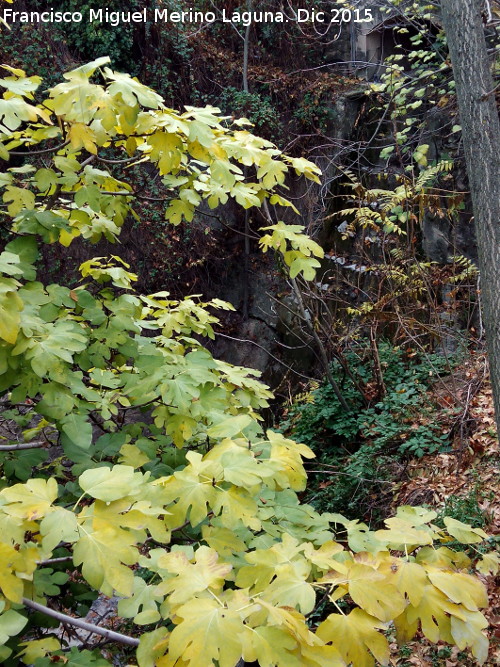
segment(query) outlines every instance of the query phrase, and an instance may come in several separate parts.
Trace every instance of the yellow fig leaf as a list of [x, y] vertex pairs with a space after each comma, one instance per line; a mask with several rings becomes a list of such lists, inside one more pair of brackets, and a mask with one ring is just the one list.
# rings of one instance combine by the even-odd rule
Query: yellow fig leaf
[[476, 568], [480, 573], [485, 575], [489, 574], [496, 575], [499, 569], [500, 559], [498, 554], [494, 552], [491, 552], [487, 554], [483, 554], [481, 560], [477, 562]]
[[207, 431], [207, 435], [212, 438], [219, 438], [234, 437], [240, 433], [252, 422], [252, 418], [248, 415], [244, 414], [228, 418], [211, 427]]
[[97, 154], [96, 137], [92, 129], [83, 123], [75, 123], [70, 126], [68, 134], [69, 139], [72, 147], [76, 150], [84, 148], [91, 154]]
[[[123, 533], [124, 539], [132, 539], [129, 533], [125, 529], [133, 530], [135, 540], [142, 540], [146, 538], [144, 531], [150, 520], [155, 518], [154, 513], [148, 516], [149, 504], [145, 501], [140, 501], [134, 504], [134, 509], [131, 510], [130, 500], [126, 498], [111, 502], [96, 501], [93, 505], [91, 515], [93, 519], [92, 525], [94, 530], [112, 529], [118, 534]], [[144, 513], [140, 510], [142, 506]]]
[[248, 526], [252, 530], [259, 531], [261, 528], [261, 520], [256, 516], [258, 508], [257, 504], [248, 491], [234, 487], [226, 491], [220, 493], [214, 498], [213, 507], [214, 514], [220, 517], [220, 521], [227, 529], [235, 529], [241, 525]]
[[[235, 181], [235, 177], [231, 170], [233, 166], [228, 160], [217, 160], [212, 163], [210, 170], [211, 178], [216, 182], [221, 184], [225, 189], [231, 189], [234, 185]], [[242, 172], [238, 169], [239, 173]]]
[[120, 448], [120, 453], [119, 462], [127, 466], [131, 466], [135, 469], [140, 467], [144, 465], [150, 461], [149, 456], [139, 449], [136, 445], [129, 444], [125, 444]]
[[246, 662], [250, 663], [259, 661], [261, 665], [276, 665], [276, 667], [303, 667], [304, 663], [300, 657], [295, 654], [297, 647], [297, 640], [292, 636], [283, 628], [261, 626], [263, 627], [250, 628], [246, 627], [245, 631], [241, 636], [243, 648], [243, 656]]
[[285, 176], [288, 170], [286, 165], [279, 161], [269, 159], [262, 163], [257, 172], [257, 178], [262, 180], [262, 182], [265, 188], [270, 189], [279, 184], [284, 184]]
[[385, 541], [381, 541], [376, 537], [374, 532], [369, 530], [366, 524], [360, 523], [356, 521], [349, 521], [346, 525], [348, 536], [348, 544], [350, 549], [356, 553], [361, 553], [365, 552], [372, 553], [377, 553], [386, 549], [387, 544]]
[[486, 628], [488, 623], [484, 616], [478, 612], [463, 611], [461, 617], [451, 616], [451, 634], [457, 646], [461, 651], [470, 646], [475, 657], [481, 665], [487, 660], [489, 644], [487, 637], [483, 634], [482, 630]]
[[310, 613], [314, 608], [316, 600], [316, 595], [315, 590], [311, 584], [307, 583], [304, 577], [301, 577], [292, 566], [287, 566], [287, 569], [282, 569], [272, 583], [266, 587], [262, 593], [264, 598], [272, 603], [297, 608], [304, 614]]
[[38, 108], [26, 102], [21, 97], [12, 97], [9, 99], [4, 99], [0, 98], [0, 132], [7, 135], [16, 130], [22, 125], [23, 121], [36, 121], [39, 116], [46, 118], [46, 113]]
[[192, 667], [198, 667], [212, 664], [215, 660], [220, 665], [236, 665], [242, 655], [242, 644], [240, 636], [245, 629], [242, 619], [237, 611], [229, 609], [216, 600], [208, 598], [200, 598], [191, 600], [177, 609], [175, 619], [177, 623], [170, 636], [168, 654], [174, 665], [176, 659], [182, 658]]
[[480, 580], [468, 574], [455, 572], [445, 572], [428, 568], [428, 576], [431, 582], [440, 590], [447, 595], [450, 600], [458, 604], [462, 604], [471, 611], [476, 611], [481, 607], [488, 607], [488, 599], [485, 587]]
[[[296, 653], [300, 654], [300, 667], [324, 667], [326, 664], [329, 667], [346, 667], [346, 663], [343, 659], [340, 652], [336, 647], [331, 645], [319, 646], [300, 645], [300, 649]], [[285, 663], [284, 667], [288, 667]]]
[[388, 530], [379, 530], [375, 532], [375, 538], [386, 544], [391, 548], [399, 550], [404, 550], [405, 546], [420, 546], [433, 544], [434, 532], [426, 526], [419, 528], [412, 525], [413, 522], [398, 517], [394, 517], [385, 521]]
[[226, 577], [232, 569], [232, 565], [219, 561], [219, 554], [214, 550], [206, 546], [201, 546], [195, 553], [195, 563], [191, 563], [182, 551], [171, 552], [163, 555], [158, 559], [158, 566], [177, 576], [168, 579], [157, 586], [156, 593], [160, 595], [170, 595], [169, 604], [182, 604], [188, 601], [197, 593], [210, 589], [217, 593], [221, 590]]
[[444, 522], [449, 533], [453, 537], [458, 541], [464, 544], [470, 544], [482, 542], [483, 540], [488, 538], [488, 536], [481, 528], [472, 528], [471, 526], [451, 517], [445, 517]]
[[52, 504], [57, 497], [58, 493], [57, 483], [54, 478], [47, 479], [29, 479], [25, 484], [16, 484], [10, 487], [3, 489], [0, 493], [0, 498], [2, 497], [8, 502], [3, 507], [3, 511], [13, 516], [30, 520], [38, 519], [46, 515], [52, 508]]
[[220, 465], [213, 461], [204, 461], [198, 452], [189, 452], [186, 456], [190, 464], [180, 471], [176, 472], [171, 477], [158, 479], [155, 483], [163, 485], [166, 502], [177, 501], [174, 509], [177, 517], [182, 521], [188, 518], [193, 527], [199, 524], [207, 515], [209, 505], [213, 505], [219, 492], [214, 486], [220, 479], [223, 470]]
[[93, 532], [88, 532], [75, 544], [73, 552], [73, 560], [76, 566], [82, 564], [82, 573], [86, 580], [95, 588], [101, 591], [106, 595], [111, 596], [116, 592], [121, 595], [129, 597], [133, 594], [134, 578], [133, 571], [126, 566], [137, 562], [138, 552], [133, 546], [133, 537], [127, 535], [123, 530], [119, 533], [110, 528], [106, 528]]
[[176, 199], [171, 201], [165, 212], [165, 216], [168, 221], [174, 225], [178, 225], [182, 222], [183, 218], [189, 222], [193, 220], [195, 212], [195, 206], [187, 202], [180, 199]]
[[0, 614], [0, 645], [4, 644], [12, 637], [20, 633], [23, 629], [28, 621], [28, 619], [13, 609], [10, 609]]
[[398, 590], [401, 593], [407, 597], [412, 605], [417, 606], [420, 602], [424, 593], [424, 589], [428, 582], [428, 578], [425, 570], [421, 565], [407, 560], [395, 558], [387, 562], [387, 566], [392, 574], [392, 582]]
[[304, 554], [306, 558], [320, 569], [325, 571], [332, 570], [345, 574], [348, 569], [347, 565], [340, 560], [336, 560], [335, 557], [339, 554], [345, 554], [343, 546], [336, 542], [332, 541], [328, 541], [322, 545], [317, 549], [309, 542], [304, 545]]
[[289, 487], [296, 491], [303, 491], [306, 485], [307, 478], [300, 454], [287, 445], [273, 443], [271, 449], [270, 460], [274, 462], [278, 462], [283, 465], [283, 469], [280, 475], [277, 475], [277, 480], [283, 488]]
[[24, 306], [23, 302], [16, 292], [17, 286], [16, 281], [12, 279], [0, 279], [0, 338], [11, 344], [15, 344], [19, 333], [21, 316], [20, 314]]
[[7, 186], [5, 190], [2, 198], [4, 202], [8, 203], [7, 208], [9, 215], [14, 217], [24, 209], [34, 209], [36, 201], [35, 194], [30, 190], [13, 186]]
[[389, 660], [389, 646], [387, 640], [378, 630], [386, 628], [384, 624], [361, 609], [355, 609], [348, 615], [332, 614], [318, 626], [317, 635], [326, 643], [331, 642], [337, 649], [347, 664], [352, 664], [358, 667], [373, 667], [376, 660], [383, 665], [387, 665]]
[[276, 575], [292, 573], [304, 582], [310, 573], [311, 567], [307, 560], [300, 554], [302, 547], [297, 541], [288, 534], [283, 534], [283, 543], [278, 543], [269, 549], [259, 549], [245, 554], [245, 559], [250, 565], [241, 567], [238, 572], [236, 580], [237, 585], [242, 588], [251, 588], [253, 594], [263, 591], [267, 593], [269, 585]]
[[179, 136], [173, 133], [158, 131], [148, 138], [148, 143], [151, 147], [150, 156], [152, 161], [157, 162], [161, 176], [177, 169], [181, 163], [183, 144]]
[[295, 170], [298, 175], [302, 174], [308, 179], [313, 181], [317, 183], [321, 183], [319, 177], [322, 173], [320, 168], [312, 162], [304, 158], [289, 157], [287, 160]]
[[23, 663], [28, 664], [34, 663], [39, 658], [45, 657], [48, 654], [61, 648], [60, 641], [55, 637], [47, 637], [38, 640], [34, 640], [23, 642], [18, 645], [21, 647], [26, 647], [16, 656], [21, 658]]
[[470, 558], [462, 552], [456, 552], [446, 547], [440, 547], [436, 549], [432, 547], [424, 547], [419, 550], [416, 556], [416, 562], [425, 565], [431, 565], [438, 568], [443, 568], [447, 569], [455, 567], [458, 569], [467, 569], [471, 564]]
[[268, 625], [281, 627], [293, 636], [299, 643], [312, 646], [319, 645], [322, 643], [309, 629], [306, 623], [305, 617], [293, 608], [283, 606], [277, 607], [272, 605], [263, 599], [259, 598], [256, 601], [258, 605], [262, 607], [262, 612], [267, 615], [266, 621]]
[[315, 454], [307, 445], [293, 441], [293, 440], [286, 438], [280, 433], [270, 430], [266, 430], [266, 436], [270, 443], [276, 445], [280, 445], [287, 448], [293, 452], [295, 456], [310, 459], [315, 458]]
[[398, 645], [402, 645], [412, 640], [415, 636], [419, 628], [419, 619], [415, 617], [410, 621], [407, 614], [405, 612], [394, 620], [394, 624], [396, 631], [396, 637]]
[[346, 578], [350, 596], [355, 603], [369, 614], [382, 621], [389, 621], [402, 613], [406, 605], [403, 595], [396, 588], [389, 577], [369, 566], [361, 563], [353, 563], [349, 568]]
[[[154, 667], [188, 667], [192, 663], [184, 661], [181, 657], [174, 660], [167, 654], [159, 658], [153, 663]], [[139, 663], [139, 667], [143, 667], [141, 663]]]
[[449, 643], [453, 643], [450, 628], [450, 619], [449, 614], [460, 610], [461, 608], [451, 603], [443, 593], [431, 584], [428, 584], [425, 588], [423, 595], [418, 605], [409, 605], [400, 618], [395, 620], [396, 628], [398, 625], [398, 620], [411, 627], [418, 621], [420, 621], [423, 633], [431, 642], [435, 643], [441, 640]]
[[396, 515], [397, 518], [405, 520], [409, 522], [414, 526], [419, 526], [427, 523], [436, 518], [437, 514], [434, 510], [430, 510], [426, 508], [410, 506], [405, 505], [397, 508]]
[[9, 545], [0, 542], [0, 591], [7, 599], [16, 602], [21, 602], [24, 588], [23, 581], [15, 575], [15, 571], [22, 570], [22, 556], [15, 548]]
[[74, 543], [80, 536], [77, 518], [75, 514], [71, 511], [62, 507], [58, 507], [54, 511], [46, 515], [40, 523], [40, 533], [43, 537], [42, 542], [44, 550], [51, 551], [61, 542]]
[[[165, 653], [167, 649], [169, 633], [162, 626], [153, 631], [141, 634], [139, 646], [137, 650], [137, 660], [139, 667], [155, 667], [164, 666], [173, 667], [174, 663], [169, 661], [165, 660]], [[175, 667], [181, 667], [185, 662], [175, 663]]]
[[314, 258], [304, 257], [298, 257], [291, 262], [290, 267], [290, 278], [295, 278], [301, 272], [305, 280], [310, 281], [314, 280], [316, 273], [316, 269], [320, 268], [321, 266], [320, 262]]
[[238, 553], [246, 550], [245, 542], [232, 530], [218, 526], [212, 526], [204, 525], [202, 528], [202, 535], [204, 540], [211, 548], [216, 550], [221, 556], [228, 556], [234, 553]]
[[79, 478], [79, 484], [83, 491], [94, 498], [107, 502], [111, 502], [127, 496], [135, 492], [142, 485], [143, 477], [141, 473], [135, 473], [133, 466], [116, 465], [111, 469], [106, 467], [94, 468], [85, 471]]
[[69, 247], [73, 240], [78, 237], [81, 233], [79, 229], [70, 229], [72, 230], [61, 229], [59, 232], [59, 243], [65, 247]]
[[162, 97], [154, 91], [126, 73], [115, 72], [107, 67], [104, 69], [106, 78], [114, 81], [109, 87], [110, 94], [117, 97], [120, 96], [127, 107], [133, 107], [138, 103], [150, 109], [157, 109], [162, 107]]
[[31, 530], [36, 531], [37, 527], [36, 522], [29, 522], [25, 520], [6, 513], [2, 508], [0, 511], [0, 535], [2, 540], [6, 543], [14, 543], [21, 544], [23, 541], [27, 530]]
[[224, 480], [232, 484], [237, 487], [242, 487], [248, 489], [255, 487], [259, 488], [263, 482], [263, 477], [268, 476], [272, 473], [267, 466], [260, 461], [256, 459], [254, 454], [250, 450], [239, 447], [235, 447], [221, 454], [220, 462], [224, 470]]
[[156, 603], [162, 600], [161, 596], [155, 595], [154, 586], [147, 584], [141, 577], [134, 577], [134, 591], [132, 597], [119, 600], [118, 605], [118, 614], [126, 618], [133, 618], [135, 624], [142, 625], [146, 625], [158, 622], [161, 618], [158, 608]]

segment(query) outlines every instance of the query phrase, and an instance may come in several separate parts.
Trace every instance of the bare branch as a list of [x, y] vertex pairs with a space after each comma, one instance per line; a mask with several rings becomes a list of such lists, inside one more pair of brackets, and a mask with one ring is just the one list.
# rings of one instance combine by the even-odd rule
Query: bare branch
[[46, 440], [38, 441], [26, 443], [19, 443], [15, 445], [0, 445], [0, 451], [16, 451], [34, 449], [43, 447], [47, 444], [51, 444]]
[[139, 645], [139, 639], [134, 638], [87, 622], [81, 619], [72, 617], [30, 600], [23, 597], [22, 603], [27, 607], [60, 621], [62, 623], [70, 625], [98, 635], [102, 636], [111, 641], [135, 647]]
[[20, 156], [26, 156], [26, 157], [51, 153], [57, 152], [69, 144], [69, 141], [65, 141], [65, 142], [55, 147], [38, 150], [32, 151], [20, 152], [22, 151], [9, 151], [9, 155]]
[[224, 338], [238, 342], [251, 344], [262, 350], [270, 357], [284, 367], [298, 376], [310, 381], [315, 379], [298, 371], [281, 360], [277, 357], [272, 354], [265, 348], [255, 341], [247, 339], [238, 338], [217, 332], [215, 332], [215, 335]]
[[43, 566], [65, 562], [72, 560], [73, 556], [71, 555], [67, 555], [69, 556], [58, 557], [45, 560], [41, 561], [37, 561], [37, 565]]

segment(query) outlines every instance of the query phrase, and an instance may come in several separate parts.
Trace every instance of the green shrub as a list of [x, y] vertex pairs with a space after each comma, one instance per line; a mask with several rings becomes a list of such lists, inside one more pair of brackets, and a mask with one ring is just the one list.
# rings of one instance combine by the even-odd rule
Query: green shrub
[[[103, 56], [110, 56], [113, 66], [125, 68], [132, 74], [138, 74], [139, 61], [134, 55], [134, 31], [136, 24], [132, 23], [121, 22], [118, 27], [108, 23], [95, 21], [91, 23], [86, 20], [80, 23], [67, 23], [61, 30], [61, 37], [65, 38], [67, 45], [71, 52], [85, 61], [88, 59]], [[63, 11], [79, 11], [87, 18], [91, 9], [95, 10], [103, 8], [103, 3], [96, 0], [83, 0], [79, 3], [75, 0], [62, 0], [51, 5]], [[124, 10], [123, 4], [115, 0], [109, 0], [105, 5], [111, 12]], [[135, 11], [142, 9], [140, 0], [131, 0], [127, 5], [126, 10]]]
[[[481, 482], [477, 479], [476, 483], [465, 496], [451, 495], [446, 499], [445, 504], [437, 518], [437, 522], [441, 525], [445, 516], [453, 518], [465, 523], [469, 524], [474, 527], [485, 528], [488, 524], [484, 511], [480, 508], [480, 503], [483, 498], [481, 490]], [[473, 475], [477, 472], [473, 470]]]
[[214, 103], [225, 113], [233, 115], [246, 117], [251, 122], [255, 125], [256, 130], [271, 138], [275, 137], [280, 125], [280, 118], [277, 111], [267, 96], [256, 93], [249, 93], [239, 90], [234, 87], [227, 87], [217, 99]]
[[309, 131], [316, 129], [324, 133], [328, 132], [332, 125], [337, 119], [337, 114], [332, 107], [331, 95], [308, 92], [305, 94], [293, 116], [303, 131]]
[[[329, 383], [325, 382], [307, 395], [303, 395], [293, 404], [281, 426], [281, 430], [312, 448], [316, 454], [315, 470], [322, 469], [322, 473], [316, 473], [312, 503], [323, 510], [338, 510], [359, 515], [361, 505], [365, 510], [371, 505], [370, 498], [379, 496], [390, 478], [391, 464], [408, 455], [417, 457], [447, 449], [448, 436], [435, 414], [435, 406], [428, 392], [436, 377], [448, 371], [450, 366], [449, 360], [437, 354], [411, 355], [387, 342], [380, 342], [378, 349], [385, 390], [385, 394], [367, 405], [365, 398], [337, 361], [332, 364], [332, 372], [351, 410], [347, 412], [342, 408]], [[357, 384], [368, 391], [375, 383], [370, 349], [361, 346], [346, 353], [345, 361], [357, 380]]]

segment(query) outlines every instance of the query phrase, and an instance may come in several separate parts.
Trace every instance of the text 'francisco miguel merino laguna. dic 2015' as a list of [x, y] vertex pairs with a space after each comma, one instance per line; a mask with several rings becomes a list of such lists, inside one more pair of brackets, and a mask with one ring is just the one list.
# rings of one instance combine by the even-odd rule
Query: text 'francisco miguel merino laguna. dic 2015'
[[[282, 12], [259, 11], [227, 12], [224, 8], [216, 12], [210, 11], [206, 12], [190, 10], [186, 11], [173, 11], [159, 8], [149, 11], [145, 8], [139, 11], [112, 11], [107, 8], [95, 9], [90, 9], [85, 14], [77, 11], [59, 11], [52, 9], [45, 11], [17, 11], [10, 7], [1, 9], [0, 15], [4, 23], [10, 24], [19, 23], [77, 23], [85, 22], [94, 23], [107, 23], [114, 27], [128, 23], [184, 23], [203, 24], [217, 22], [232, 23], [247, 26], [253, 23], [283, 23], [288, 21]], [[310, 20], [310, 16], [306, 17], [304, 12], [303, 20]], [[308, 9], [303, 11], [310, 15]]]

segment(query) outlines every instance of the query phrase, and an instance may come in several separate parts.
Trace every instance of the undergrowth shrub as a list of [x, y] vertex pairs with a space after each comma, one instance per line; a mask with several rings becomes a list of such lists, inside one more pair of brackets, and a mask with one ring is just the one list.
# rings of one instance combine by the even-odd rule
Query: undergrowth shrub
[[[134, 31], [136, 24], [132, 22], [120, 22], [118, 27], [107, 21], [91, 21], [85, 20], [80, 23], [76, 22], [64, 24], [64, 29], [56, 28], [56, 34], [65, 40], [70, 51], [84, 61], [92, 57], [109, 56], [115, 66], [126, 68], [133, 75], [139, 74], [139, 65], [134, 46]], [[90, 10], [98, 10], [103, 8], [103, 4], [94, 0], [84, 0], [80, 2], [73, 0], [59, 0], [51, 3], [44, 3], [61, 11], [76, 12], [82, 13], [84, 17], [88, 17]], [[112, 0], [104, 5], [110, 12], [116, 12], [125, 9], [117, 0]], [[127, 3], [126, 11], [138, 11], [142, 9], [142, 2], [138, 0], [133, 0]]]
[[487, 517], [485, 512], [481, 506], [481, 501], [485, 498], [481, 488], [481, 483], [478, 477], [476, 469], [473, 473], [477, 481], [467, 494], [462, 496], [453, 494], [448, 497], [442, 509], [437, 518], [437, 524], [443, 525], [444, 517], [448, 516], [452, 518], [479, 528], [485, 528], [488, 523]]
[[274, 138], [279, 131], [280, 118], [277, 110], [273, 105], [269, 97], [255, 92], [249, 93], [230, 86], [224, 89], [222, 92], [215, 100], [211, 99], [207, 101], [215, 103], [225, 113], [245, 117], [254, 124], [256, 130], [270, 137]]
[[[373, 508], [373, 500], [383, 497], [383, 487], [388, 485], [395, 466], [407, 456], [421, 457], [426, 454], [447, 450], [450, 432], [444, 428], [429, 390], [439, 376], [448, 373], [459, 357], [451, 360], [437, 354], [422, 355], [408, 352], [387, 342], [379, 342], [378, 349], [384, 387], [375, 387], [372, 355], [369, 348], [358, 347], [345, 354], [345, 360], [354, 377], [348, 377], [338, 360], [332, 363], [332, 372], [347, 403], [351, 408], [348, 412], [342, 407], [330, 384], [326, 381], [308, 393], [298, 396], [281, 423], [281, 430], [311, 447], [318, 458], [314, 465], [311, 503], [322, 510], [334, 511], [341, 509], [349, 514], [370, 513]], [[375, 391], [378, 395], [370, 400], [365, 397]]]

